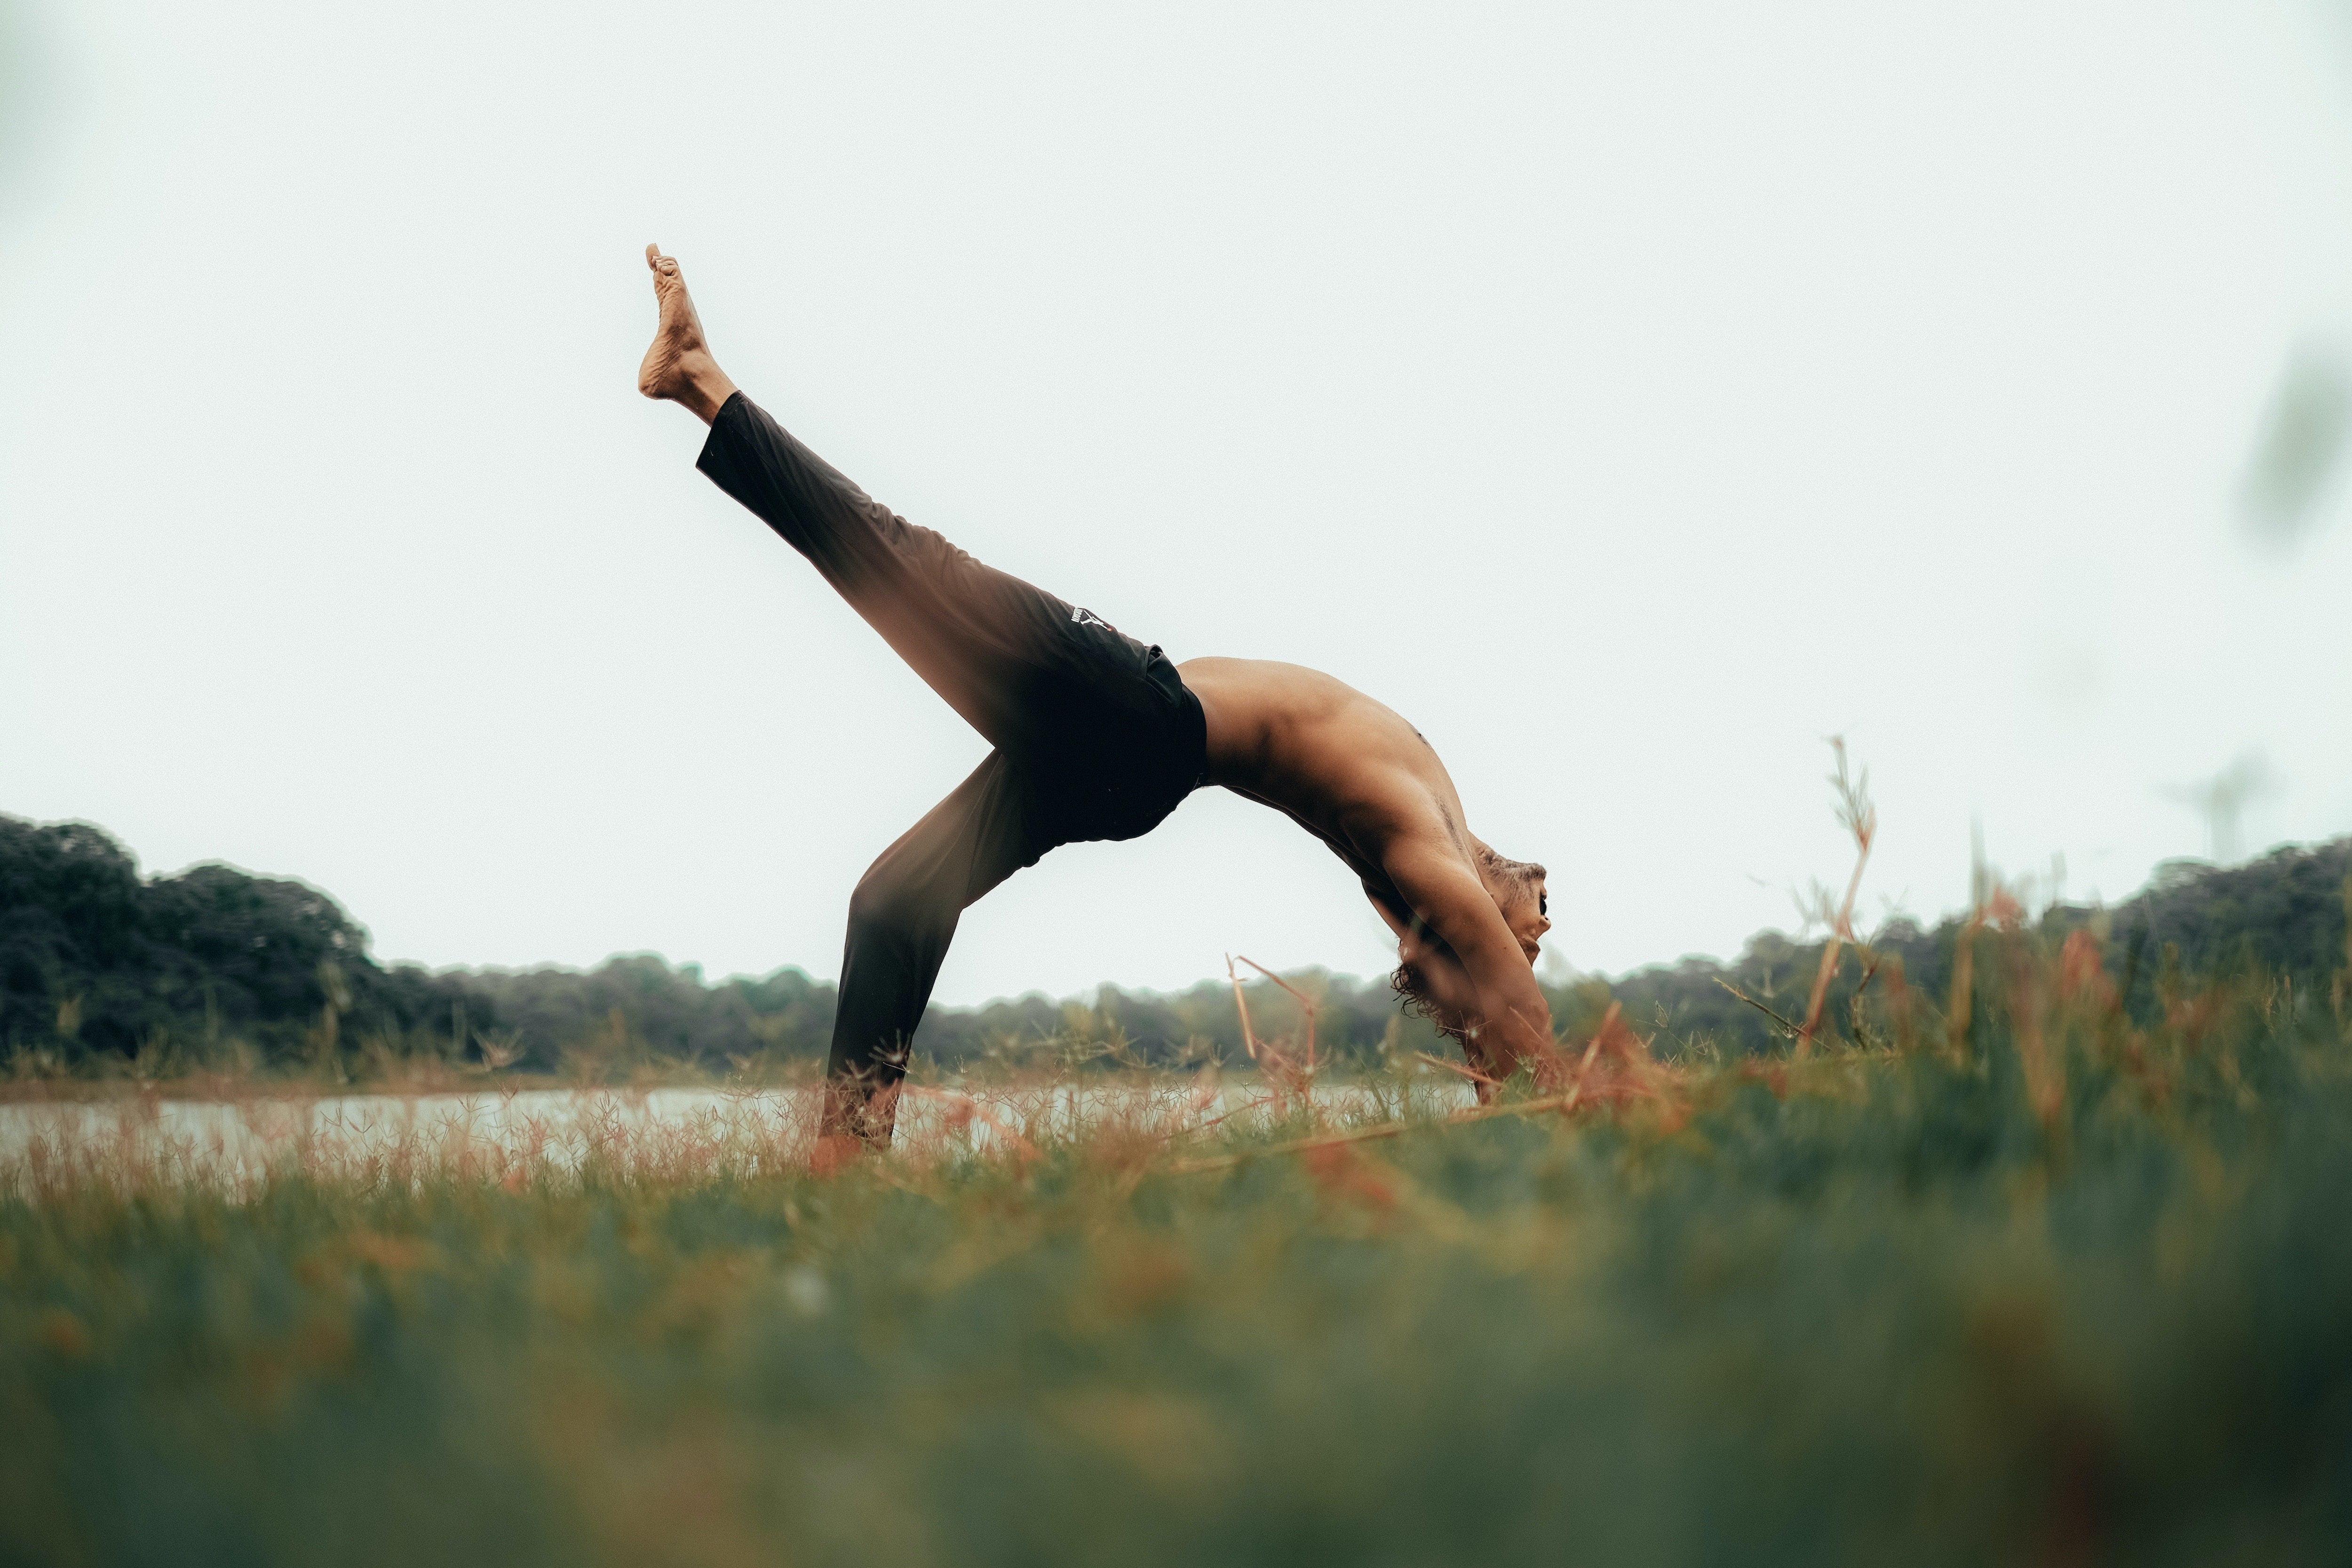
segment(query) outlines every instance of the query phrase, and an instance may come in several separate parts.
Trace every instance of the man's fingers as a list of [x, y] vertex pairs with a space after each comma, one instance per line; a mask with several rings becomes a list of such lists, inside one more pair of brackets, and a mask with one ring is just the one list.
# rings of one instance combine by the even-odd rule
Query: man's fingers
[[648, 243], [646, 251], [646, 256], [649, 268], [657, 269], [657, 265], [660, 258], [657, 244]]

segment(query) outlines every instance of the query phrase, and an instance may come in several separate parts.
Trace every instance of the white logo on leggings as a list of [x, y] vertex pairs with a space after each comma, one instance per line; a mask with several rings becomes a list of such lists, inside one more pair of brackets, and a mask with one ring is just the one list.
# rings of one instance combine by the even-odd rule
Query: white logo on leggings
[[1093, 615], [1091, 611], [1081, 608], [1074, 608], [1071, 619], [1074, 624], [1084, 626], [1101, 626], [1112, 630], [1108, 623]]

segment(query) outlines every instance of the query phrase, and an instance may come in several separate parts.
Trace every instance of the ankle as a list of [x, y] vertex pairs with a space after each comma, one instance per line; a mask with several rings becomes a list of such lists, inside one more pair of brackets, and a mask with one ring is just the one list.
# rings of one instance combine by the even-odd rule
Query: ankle
[[726, 403], [739, 389], [705, 351], [695, 351], [685, 357], [680, 365], [685, 384], [680, 400], [707, 425], [712, 424]]

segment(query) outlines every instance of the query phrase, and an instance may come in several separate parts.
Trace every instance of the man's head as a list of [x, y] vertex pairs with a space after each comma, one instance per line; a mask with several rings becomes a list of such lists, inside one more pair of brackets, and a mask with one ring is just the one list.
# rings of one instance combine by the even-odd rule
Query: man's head
[[[1540, 939], [1549, 930], [1547, 872], [1542, 865], [1508, 859], [1474, 838], [1473, 863], [1488, 893], [1532, 966], [1538, 955]], [[1428, 1018], [1445, 1035], [1469, 1045], [1445, 993], [1459, 987], [1447, 985], [1440, 966], [1458, 966], [1450, 954], [1423, 937], [1408, 934], [1400, 942], [1400, 962], [1391, 980], [1407, 1012]]]
[[1538, 956], [1540, 938], [1549, 931], [1547, 870], [1541, 864], [1516, 861], [1501, 856], [1482, 842], [1474, 840], [1475, 863], [1484, 884], [1532, 965]]

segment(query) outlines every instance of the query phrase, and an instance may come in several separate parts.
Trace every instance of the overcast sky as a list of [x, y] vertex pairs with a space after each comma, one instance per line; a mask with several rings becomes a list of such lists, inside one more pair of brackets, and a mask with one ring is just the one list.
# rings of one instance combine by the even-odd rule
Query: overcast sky
[[[2184, 791], [2235, 764], [2262, 781], [2240, 824], [2245, 848], [2352, 829], [2352, 503], [2336, 485], [2264, 534], [2239, 501], [2288, 366], [2352, 338], [2352, 56], [2315, 4], [1106, 6], [75, 4], [0, 12], [0, 812], [105, 825], [159, 872], [214, 858], [331, 890], [394, 962], [584, 964], [640, 949], [724, 972], [836, 971], [845, 897], [866, 862], [968, 771], [985, 748], [783, 544], [692, 470], [703, 427], [633, 390], [654, 312], [642, 247], [681, 257], [721, 363], [769, 409], [894, 510], [1171, 651], [1285, 658], [1332, 671], [1412, 719], [1445, 758], [1482, 837], [1551, 867], [1558, 953], [1610, 973], [1795, 924], [1791, 891], [1848, 869], [1822, 780], [1835, 732], [1870, 766], [1884, 830], [1863, 903], [1933, 917], [1966, 900], [1972, 820], [1995, 866], [2116, 899], [2161, 860], [2213, 847]], [[1384, 931], [1337, 861], [1269, 811], [1204, 791], [1146, 841], [1061, 849], [966, 914], [939, 999], [1192, 982], [1238, 951], [1276, 967], [1385, 968]]]

